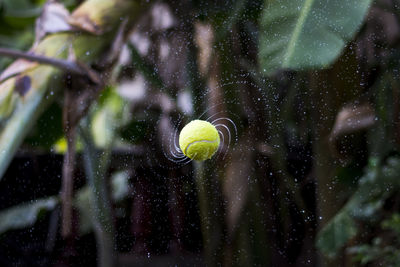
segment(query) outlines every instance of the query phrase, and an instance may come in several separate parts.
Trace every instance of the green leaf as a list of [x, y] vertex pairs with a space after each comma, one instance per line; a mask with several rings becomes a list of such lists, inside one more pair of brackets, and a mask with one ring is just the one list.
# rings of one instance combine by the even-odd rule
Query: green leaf
[[388, 229], [394, 231], [398, 236], [400, 233], [400, 214], [398, 213], [394, 213], [391, 218], [384, 221], [383, 221], [381, 225], [383, 229]]
[[317, 240], [317, 247], [326, 255], [330, 257], [334, 257], [337, 251], [346, 244], [348, 240], [355, 236], [357, 233], [357, 228], [353, 220], [347, 212], [341, 212], [333, 218], [319, 233]]
[[130, 187], [129, 180], [129, 172], [127, 171], [118, 171], [112, 175], [111, 181], [112, 191], [112, 198], [115, 202], [119, 202], [125, 199], [129, 194]]
[[32, 4], [31, 1], [25, 0], [8, 0], [4, 2], [4, 11], [3, 18], [7, 25], [11, 26], [14, 28], [20, 28], [22, 29], [28, 26], [33, 26], [36, 17], [39, 16], [42, 9], [41, 6]]
[[359, 181], [358, 189], [349, 200], [346, 204], [321, 230], [318, 234], [316, 240], [316, 246], [322, 253], [329, 257], [335, 257], [337, 252], [353, 237], [358, 233], [358, 229], [356, 225], [356, 219], [371, 221], [376, 220], [377, 211], [382, 205], [384, 200], [390, 196], [395, 191], [400, 189], [400, 180], [397, 178], [400, 171], [400, 158], [396, 157], [388, 158], [384, 166], [380, 166], [377, 159], [372, 156], [365, 175]]
[[55, 197], [50, 197], [48, 198], [40, 199], [30, 203], [24, 203], [7, 209], [0, 212], [0, 234], [13, 229], [19, 229], [27, 227], [34, 225], [37, 220], [43, 212], [53, 210], [58, 203], [58, 199]]
[[[6, 90], [2, 90], [0, 93], [0, 123], [10, 116], [14, 109], [14, 106], [16, 101], [14, 93], [14, 88], [10, 85]], [[7, 83], [8, 81], [4, 82]]]
[[334, 61], [339, 55], [346, 44], [354, 35], [359, 28], [370, 6], [371, 0], [349, 0], [345, 1], [313, 0], [266, 0], [264, 9], [261, 19], [261, 25], [259, 43], [260, 46], [259, 59], [261, 69], [265, 74], [270, 74], [279, 69], [288, 69], [299, 70], [326, 67]]

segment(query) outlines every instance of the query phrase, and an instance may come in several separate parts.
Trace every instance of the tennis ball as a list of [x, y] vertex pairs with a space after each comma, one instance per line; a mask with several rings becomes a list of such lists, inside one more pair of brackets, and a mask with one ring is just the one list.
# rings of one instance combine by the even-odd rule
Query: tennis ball
[[206, 121], [202, 120], [194, 120], [189, 123], [181, 130], [179, 138], [179, 145], [184, 155], [194, 160], [203, 161], [210, 158], [214, 155], [218, 148], [220, 143], [220, 138], [217, 129], [210, 123]]

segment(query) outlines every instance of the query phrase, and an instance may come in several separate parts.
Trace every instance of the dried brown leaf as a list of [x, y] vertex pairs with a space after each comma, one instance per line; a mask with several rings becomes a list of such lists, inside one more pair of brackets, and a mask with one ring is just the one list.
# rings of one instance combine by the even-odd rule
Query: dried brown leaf
[[331, 141], [340, 137], [341, 136], [353, 133], [370, 128], [375, 122], [375, 113], [373, 108], [368, 104], [357, 106], [348, 106], [341, 109], [337, 115], [334, 126], [330, 134], [330, 139]]
[[68, 19], [70, 15], [67, 9], [61, 4], [54, 1], [48, 1], [44, 6], [41, 16], [36, 20], [35, 31], [36, 36], [35, 37], [35, 43], [37, 43], [44, 38], [48, 34], [61, 32], [72, 31], [75, 29], [68, 23]]

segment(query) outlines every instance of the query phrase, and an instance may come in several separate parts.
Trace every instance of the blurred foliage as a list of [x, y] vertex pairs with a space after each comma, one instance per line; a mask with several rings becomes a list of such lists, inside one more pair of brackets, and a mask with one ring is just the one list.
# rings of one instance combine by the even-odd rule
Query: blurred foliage
[[354, 255], [353, 260], [360, 263], [361, 265], [374, 264], [393, 267], [398, 266], [400, 259], [400, 241], [399, 237], [400, 233], [400, 216], [398, 213], [394, 213], [391, 218], [387, 219], [381, 222], [381, 227], [384, 232], [379, 235], [386, 234], [390, 236], [390, 238], [378, 236], [373, 238], [371, 244], [364, 244], [348, 248], [348, 253], [352, 254]]
[[[87, 185], [78, 190], [75, 197], [74, 202], [74, 206], [78, 209], [79, 217], [79, 233], [82, 235], [90, 233], [93, 231], [94, 224], [93, 219], [93, 213], [92, 208], [90, 204], [90, 189]], [[120, 171], [113, 174], [111, 178], [111, 192], [114, 205], [120, 203], [127, 198], [130, 192], [129, 177], [127, 171]]]
[[49, 198], [33, 200], [31, 203], [24, 203], [19, 205], [0, 212], [0, 234], [8, 231], [13, 230], [29, 227], [34, 225], [38, 219], [40, 219], [46, 212], [54, 209], [59, 202], [59, 199], [56, 197], [49, 197]]
[[[45, 4], [46, 0], [0, 0], [0, 47], [7, 47], [21, 50], [25, 50], [29, 48], [34, 40], [35, 21], [41, 13], [43, 5]], [[12, 59], [4, 57], [0, 57], [0, 71], [4, 69], [7, 65], [11, 63]], [[77, 4], [77, 0], [62, 0], [61, 2], [68, 8], [73, 9]]]
[[130, 121], [130, 115], [127, 111], [128, 106], [126, 101], [117, 93], [115, 88], [111, 87], [107, 87], [101, 94], [96, 105], [93, 106], [92, 115], [91, 129], [95, 144], [97, 147], [104, 148], [112, 145], [115, 140], [120, 140], [120, 138], [115, 136], [119, 131], [123, 127]]
[[359, 186], [347, 203], [323, 229], [319, 233], [317, 240], [317, 246], [322, 252], [333, 258], [339, 250], [352, 238], [357, 234], [360, 229], [357, 225], [357, 220], [369, 222], [378, 220], [377, 213], [382, 207], [386, 199], [394, 192], [400, 190], [400, 182], [397, 175], [400, 171], [400, 158], [396, 157], [387, 158], [386, 164], [382, 167], [376, 158], [372, 158], [364, 176], [359, 181]]
[[[21, 229], [31, 227], [47, 213], [54, 210], [60, 202], [58, 196], [54, 196], [46, 198], [34, 200], [28, 203], [25, 203], [0, 211], [0, 235], [8, 231]], [[89, 186], [84, 186], [76, 192], [74, 200], [74, 206], [77, 208], [79, 220], [79, 231], [81, 235], [87, 234], [93, 232], [93, 226], [91, 206], [89, 202], [90, 190]], [[130, 186], [128, 181], [129, 177], [127, 171], [118, 171], [112, 175], [111, 182], [111, 191], [113, 202], [117, 204], [125, 200], [129, 196], [130, 190]]]
[[[103, 32], [90, 24], [91, 32], [53, 34], [39, 45], [37, 52], [67, 60], [74, 60], [99, 73], [105, 84], [101, 91], [94, 92], [79, 126], [75, 147], [83, 163], [78, 167], [85, 170], [86, 182], [74, 190], [73, 205], [77, 212], [80, 236], [95, 232], [100, 250], [109, 245], [114, 252], [115, 226], [122, 220], [129, 221], [129, 228], [136, 241], [132, 251], [150, 258], [150, 245], [144, 243], [149, 239], [152, 220], [158, 220], [160, 206], [166, 206], [171, 226], [165, 225], [170, 252], [182, 251], [185, 219], [192, 226], [201, 223], [204, 260], [208, 265], [239, 266], [283, 266], [320, 264], [334, 267], [349, 259], [362, 265], [374, 264], [397, 266], [400, 259], [400, 218], [398, 205], [400, 188], [400, 126], [399, 37], [395, 34], [399, 20], [398, 1], [352, 1], [304, 0], [260, 1], [239, 0], [235, 1], [153, 1], [130, 29], [119, 28], [125, 36], [115, 36], [116, 28], [102, 45]], [[46, 73], [38, 70], [31, 80], [40, 82], [41, 95], [33, 103], [17, 94], [9, 79], [3, 82], [0, 102], [1, 126], [9, 126], [13, 120], [6, 121], [17, 106], [31, 104], [44, 109], [42, 114], [23, 109], [27, 125], [34, 124], [32, 129], [19, 123], [3, 142], [9, 144], [19, 133], [24, 140], [22, 151], [66, 153], [68, 149], [65, 115], [66, 92], [74, 92], [78, 98], [93, 89], [93, 82], [87, 77], [72, 77], [57, 69], [57, 75], [47, 74], [59, 82], [57, 87], [46, 80]], [[226, 158], [194, 164], [194, 170], [165, 159], [168, 137], [186, 122], [209, 110], [237, 122], [239, 135], [233, 137]], [[0, 4], [0, 46], [27, 51], [34, 41], [35, 21], [43, 10], [44, 0], [2, 0]], [[0, 212], [0, 233], [33, 225], [44, 212], [54, 209], [60, 201], [53, 196], [6, 209]], [[66, 0], [60, 2], [72, 12], [82, 1]], [[73, 111], [82, 111], [87, 103], [83, 100], [68, 107]], [[192, 193], [198, 198], [195, 208], [187, 206], [186, 199]], [[4, 70], [12, 60], [0, 57], [0, 70]], [[64, 48], [72, 35], [74, 53]], [[13, 155], [6, 155], [0, 162], [4, 169]], [[96, 5], [107, 10], [109, 2], [95, 0]], [[387, 21], [394, 30], [385, 33], [382, 21]], [[194, 107], [194, 114], [186, 112], [183, 104]], [[192, 218], [188, 219], [181, 214], [185, 208]], [[334, 133], [336, 123], [346, 127]], [[113, 24], [125, 23], [121, 16]], [[182, 101], [182, 92], [190, 93]], [[368, 106], [368, 112], [362, 113], [363, 106]], [[83, 8], [82, 14], [93, 15]]]

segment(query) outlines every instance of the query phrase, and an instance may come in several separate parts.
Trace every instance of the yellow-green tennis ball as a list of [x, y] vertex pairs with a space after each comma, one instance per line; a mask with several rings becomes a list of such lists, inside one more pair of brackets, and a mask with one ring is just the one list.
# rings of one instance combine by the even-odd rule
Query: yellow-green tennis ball
[[188, 157], [194, 160], [203, 161], [210, 158], [214, 155], [218, 148], [220, 143], [220, 138], [217, 130], [214, 125], [206, 121], [200, 120], [194, 120], [189, 123], [181, 130], [179, 138], [179, 145], [183, 153]]

